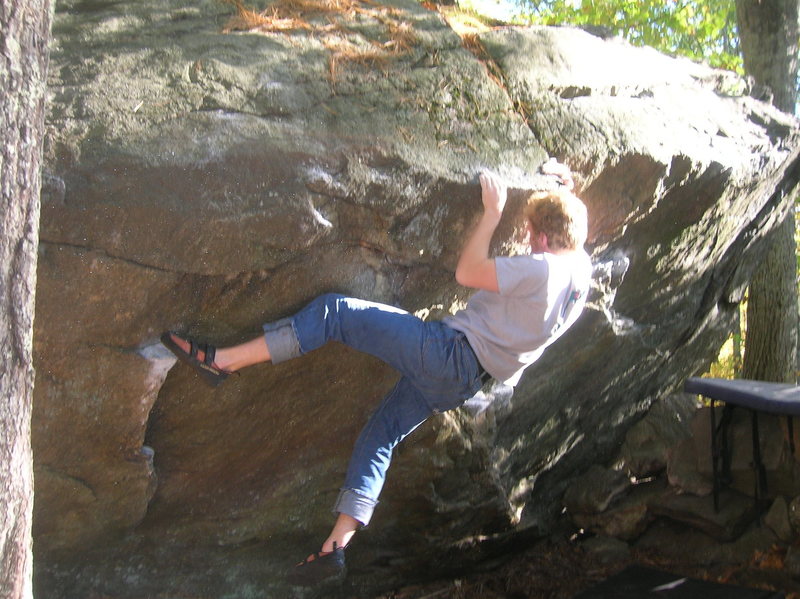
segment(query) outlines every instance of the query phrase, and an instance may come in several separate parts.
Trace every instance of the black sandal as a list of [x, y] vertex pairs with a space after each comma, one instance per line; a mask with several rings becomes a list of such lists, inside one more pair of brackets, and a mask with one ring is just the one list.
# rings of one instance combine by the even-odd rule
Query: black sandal
[[330, 552], [315, 552], [311, 554], [301, 562], [295, 565], [289, 577], [291, 583], [300, 586], [313, 586], [324, 583], [342, 581], [346, 574], [344, 547], [338, 547], [334, 541], [334, 549]]
[[[216, 353], [216, 348], [208, 344], [200, 344], [190, 339], [184, 339], [175, 333], [167, 331], [161, 337], [161, 342], [168, 349], [180, 360], [193, 368], [199, 374], [206, 383], [212, 387], [216, 387], [224, 381], [231, 373], [221, 369], [214, 364], [214, 360]], [[173, 336], [189, 344], [190, 351], [186, 352], [173, 340]], [[203, 352], [204, 356], [203, 360], [198, 359], [199, 352]]]

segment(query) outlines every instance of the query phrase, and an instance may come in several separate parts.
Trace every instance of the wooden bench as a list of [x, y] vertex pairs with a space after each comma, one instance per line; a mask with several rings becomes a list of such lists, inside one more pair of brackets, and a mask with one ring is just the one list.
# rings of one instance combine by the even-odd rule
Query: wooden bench
[[[800, 416], [800, 387], [789, 384], [772, 383], [750, 380], [733, 380], [692, 377], [685, 382], [684, 388], [686, 392], [702, 395], [710, 400], [711, 444], [714, 508], [719, 510], [719, 494], [722, 481], [730, 482], [730, 451], [728, 435], [732, 412], [735, 407], [745, 408], [751, 412], [753, 455], [753, 466], [755, 474], [755, 502], [758, 507], [767, 489], [766, 471], [763, 464], [758, 431], [758, 413], [769, 413], [787, 417], [789, 439], [791, 451], [794, 455], [793, 417]], [[723, 413], [719, 426], [716, 422], [715, 401], [724, 403]]]

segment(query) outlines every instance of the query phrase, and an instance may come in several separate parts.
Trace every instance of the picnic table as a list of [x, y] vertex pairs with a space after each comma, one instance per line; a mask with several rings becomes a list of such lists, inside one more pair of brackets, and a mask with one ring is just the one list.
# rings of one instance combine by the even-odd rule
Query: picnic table
[[[755, 473], [755, 500], [757, 507], [767, 490], [766, 471], [763, 464], [758, 431], [758, 413], [768, 413], [787, 417], [788, 434], [791, 451], [794, 455], [793, 417], [800, 416], [800, 387], [792, 384], [785, 384], [739, 379], [734, 380], [711, 378], [691, 377], [685, 383], [684, 388], [686, 392], [702, 395], [710, 400], [711, 444], [714, 508], [719, 510], [719, 494], [722, 481], [730, 481], [730, 448], [728, 431], [733, 409], [737, 407], [749, 410], [751, 417], [753, 453], [753, 466]], [[723, 414], [719, 424], [716, 423], [715, 406], [716, 401], [724, 404]]]

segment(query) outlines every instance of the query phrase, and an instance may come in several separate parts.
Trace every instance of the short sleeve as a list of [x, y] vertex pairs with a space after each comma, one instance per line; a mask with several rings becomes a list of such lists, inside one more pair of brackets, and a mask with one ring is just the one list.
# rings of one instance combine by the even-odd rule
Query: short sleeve
[[547, 284], [549, 267], [546, 261], [535, 256], [525, 255], [502, 257], [495, 258], [495, 262], [498, 284], [498, 288], [500, 295], [512, 297], [530, 296]]

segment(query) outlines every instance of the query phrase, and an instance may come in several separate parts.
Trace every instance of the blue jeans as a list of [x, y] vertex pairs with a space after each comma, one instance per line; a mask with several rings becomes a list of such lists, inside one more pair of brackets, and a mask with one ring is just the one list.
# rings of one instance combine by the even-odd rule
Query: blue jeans
[[334, 509], [351, 516], [365, 525], [369, 522], [383, 486], [394, 448], [409, 434], [431, 415], [458, 407], [481, 389], [485, 374], [464, 334], [440, 322], [426, 322], [411, 314], [390, 306], [331, 294], [318, 297], [294, 316], [264, 325], [265, 338], [274, 364], [302, 355], [320, 347], [332, 339], [380, 359], [398, 370], [402, 376], [371, 417], [358, 438], [348, 468], [344, 484]]

